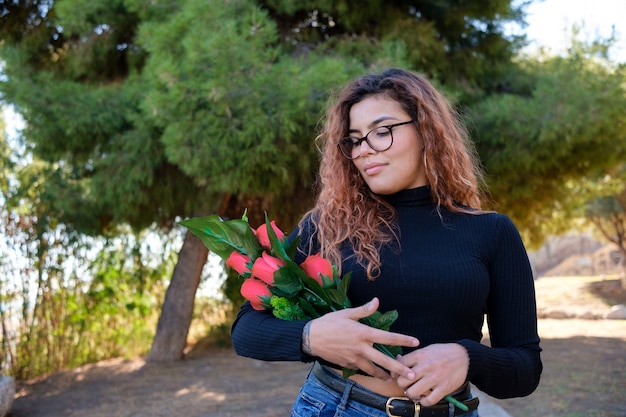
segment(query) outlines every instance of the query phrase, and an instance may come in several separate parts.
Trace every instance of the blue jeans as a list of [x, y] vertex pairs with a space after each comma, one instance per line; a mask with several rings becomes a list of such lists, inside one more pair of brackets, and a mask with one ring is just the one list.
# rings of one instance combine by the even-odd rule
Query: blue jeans
[[[310, 372], [299, 393], [290, 415], [292, 417], [362, 417], [366, 416], [375, 417], [387, 417], [386, 412], [357, 402], [349, 398], [351, 388], [356, 384], [352, 380], [347, 380], [346, 388], [343, 393], [339, 393], [326, 386], [321, 382]], [[457, 416], [460, 417], [479, 417], [477, 410]]]

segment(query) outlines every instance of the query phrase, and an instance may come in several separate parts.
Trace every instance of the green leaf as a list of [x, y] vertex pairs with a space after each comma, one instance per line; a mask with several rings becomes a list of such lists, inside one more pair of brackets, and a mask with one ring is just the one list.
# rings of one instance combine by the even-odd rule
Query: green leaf
[[288, 246], [287, 239], [279, 240], [272, 226], [271, 225], [271, 221], [268, 217], [266, 212], [265, 217], [265, 221], [269, 240], [273, 255], [285, 261], [291, 260], [285, 249], [285, 246]]
[[319, 285], [316, 280], [313, 279], [303, 273], [300, 277], [301, 280], [311, 293], [318, 297], [321, 303], [325, 304], [329, 307], [334, 305], [331, 299], [324, 288]]
[[271, 308], [271, 298], [273, 297], [264, 295], [263, 296], [259, 296], [259, 298], [262, 303], [264, 307], [268, 309]]
[[294, 296], [298, 294], [302, 289], [303, 291], [304, 286], [296, 274], [288, 267], [281, 267], [275, 272], [274, 277], [274, 287], [289, 296]]
[[347, 368], [343, 368], [342, 371], [342, 375], [344, 379], [346, 379], [356, 374], [359, 371]]
[[339, 309], [346, 308], [344, 307], [347, 302], [349, 303], [346, 296], [341, 292], [339, 290], [330, 288], [331, 289], [325, 288], [325, 292], [332, 303], [335, 306]]
[[386, 355], [393, 358], [402, 353], [402, 350], [400, 346], [390, 345], [384, 345], [376, 343], [372, 346], [375, 348]]
[[247, 255], [253, 260], [260, 255], [261, 248], [255, 236], [248, 223], [244, 220], [231, 220], [225, 221], [215, 214], [210, 216], [193, 218], [179, 222], [202, 241], [208, 249], [219, 256], [225, 261], [234, 250]]
[[303, 311], [309, 316], [307, 317], [313, 319], [321, 316], [316, 310], [310, 302], [308, 301], [303, 297], [297, 297], [297, 301], [301, 306], [303, 310]]
[[287, 255], [290, 259], [294, 259], [298, 246], [300, 242], [300, 236], [296, 236], [291, 243], [292, 244], [288, 244], [288, 240], [286, 240], [285, 253], [286, 251]]
[[381, 314], [376, 323], [376, 326], [381, 329], [388, 330], [398, 317], [398, 315], [397, 310], [391, 310]]
[[378, 311], [375, 312], [371, 315], [360, 320], [363, 323], [375, 328], [388, 331], [390, 327], [393, 323], [398, 317], [397, 310], [392, 310], [383, 314]]
[[347, 295], [351, 279], [351, 273], [347, 273], [341, 279], [337, 287], [338, 291], [344, 296], [344, 303], [343, 307], [345, 308], [349, 308], [352, 306], [350, 301]]

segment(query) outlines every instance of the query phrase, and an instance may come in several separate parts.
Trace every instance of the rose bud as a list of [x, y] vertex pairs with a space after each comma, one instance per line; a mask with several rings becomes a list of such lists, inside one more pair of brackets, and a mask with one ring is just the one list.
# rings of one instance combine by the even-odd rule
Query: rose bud
[[284, 262], [279, 259], [272, 256], [264, 252], [261, 257], [257, 258], [254, 263], [252, 267], [252, 276], [261, 280], [269, 285], [274, 285], [274, 273], [282, 266], [284, 266]]
[[[271, 249], [271, 245], [267, 229], [267, 224], [264, 223], [256, 229], [255, 233], [260, 243], [263, 247], [267, 249]], [[279, 241], [285, 238], [285, 234], [276, 226], [275, 221], [271, 221], [270, 224], [276, 235]]]
[[304, 262], [301, 263], [300, 267], [304, 270], [307, 275], [315, 280], [322, 286], [324, 285], [322, 277], [323, 276], [327, 277], [330, 280], [332, 280], [333, 274], [333, 269], [331, 263], [326, 259], [316, 254], [307, 257]]
[[257, 279], [249, 278], [244, 281], [241, 287], [240, 291], [241, 295], [251, 303], [252, 307], [256, 310], [265, 310], [267, 302], [265, 301], [270, 299], [272, 295], [269, 289], [265, 283]]
[[241, 275], [245, 273], [250, 273], [251, 271], [249, 265], [251, 262], [250, 258], [246, 255], [240, 253], [236, 251], [233, 251], [226, 261], [226, 266], [230, 267], [236, 271]]

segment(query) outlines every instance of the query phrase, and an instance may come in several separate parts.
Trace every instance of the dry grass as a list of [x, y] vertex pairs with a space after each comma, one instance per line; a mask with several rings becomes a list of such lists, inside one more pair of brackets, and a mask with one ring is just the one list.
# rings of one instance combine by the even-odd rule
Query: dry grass
[[603, 318], [614, 304], [626, 304], [626, 292], [622, 289], [620, 281], [617, 276], [602, 277], [582, 276], [580, 277], [545, 277], [538, 279], [535, 283], [538, 313], [540, 318], [577, 318], [598, 319]]

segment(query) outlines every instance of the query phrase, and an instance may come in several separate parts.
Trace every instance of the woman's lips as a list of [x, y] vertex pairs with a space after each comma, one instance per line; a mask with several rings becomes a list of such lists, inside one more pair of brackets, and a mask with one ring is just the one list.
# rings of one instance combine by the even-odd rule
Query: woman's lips
[[374, 175], [378, 173], [383, 169], [385, 165], [381, 163], [368, 163], [364, 168], [364, 172], [368, 175]]

